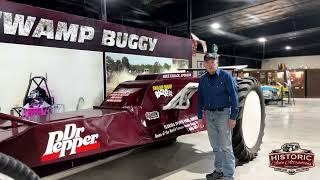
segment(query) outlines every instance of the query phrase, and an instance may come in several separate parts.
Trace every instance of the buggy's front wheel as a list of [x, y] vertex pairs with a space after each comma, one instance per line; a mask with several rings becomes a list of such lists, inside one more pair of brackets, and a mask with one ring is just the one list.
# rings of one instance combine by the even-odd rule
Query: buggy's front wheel
[[2, 153], [0, 153], [0, 180], [38, 180], [40, 179], [38, 175], [31, 169], [26, 165], [12, 157], [9, 156]]
[[262, 143], [262, 139], [264, 134], [265, 122], [265, 107], [264, 100], [260, 84], [256, 79], [251, 77], [247, 77], [238, 81], [239, 107], [239, 115], [237, 119], [237, 123], [233, 131], [233, 148], [235, 157], [241, 162], [247, 162], [255, 158], [259, 150]]

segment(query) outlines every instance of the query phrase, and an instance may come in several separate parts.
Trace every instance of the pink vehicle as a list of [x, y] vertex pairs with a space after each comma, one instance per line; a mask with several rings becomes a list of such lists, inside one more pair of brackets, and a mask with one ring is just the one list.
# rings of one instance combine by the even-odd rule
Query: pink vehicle
[[[31, 74], [30, 76], [29, 83], [23, 102], [23, 107], [17, 107], [12, 109], [13, 113], [14, 111], [21, 117], [22, 117], [35, 120], [36, 119], [40, 116], [44, 116], [49, 114], [52, 110], [51, 111], [52, 106], [54, 103], [54, 99], [51, 95], [47, 84], [47, 78], [40, 76], [36, 76], [31, 78]], [[36, 87], [32, 90], [30, 89], [35, 85]]]

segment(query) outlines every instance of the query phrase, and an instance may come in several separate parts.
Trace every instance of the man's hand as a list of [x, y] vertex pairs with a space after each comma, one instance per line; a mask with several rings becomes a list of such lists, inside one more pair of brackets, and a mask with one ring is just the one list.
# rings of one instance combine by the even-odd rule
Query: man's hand
[[236, 121], [231, 119], [229, 119], [228, 122], [228, 126], [231, 130], [232, 129], [235, 127], [236, 123]]
[[198, 126], [200, 129], [204, 128], [203, 119], [198, 119]]

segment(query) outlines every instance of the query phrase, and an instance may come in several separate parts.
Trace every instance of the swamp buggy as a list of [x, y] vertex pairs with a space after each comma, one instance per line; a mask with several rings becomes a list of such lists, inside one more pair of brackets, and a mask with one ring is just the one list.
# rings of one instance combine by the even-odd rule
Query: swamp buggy
[[[116, 151], [122, 149], [131, 148], [156, 142], [172, 140], [181, 135], [202, 131], [206, 129], [205, 121], [197, 121], [197, 90], [199, 77], [192, 77], [192, 73], [184, 73], [138, 75], [135, 80], [123, 82], [98, 106], [91, 109], [40, 116], [37, 122], [14, 116], [0, 113], [0, 177], [8, 177], [19, 180], [35, 180], [40, 178], [37, 174], [42, 174], [39, 169], [47, 168], [59, 163], [69, 162], [73, 163], [81, 158], [98, 156], [106, 152]], [[242, 162], [248, 162], [256, 157], [261, 144], [265, 125], [265, 111], [263, 95], [258, 81], [250, 77], [242, 79], [237, 79], [238, 90], [240, 105], [240, 110], [236, 126], [233, 131], [233, 146], [235, 157]], [[203, 122], [203, 126], [199, 124]]]

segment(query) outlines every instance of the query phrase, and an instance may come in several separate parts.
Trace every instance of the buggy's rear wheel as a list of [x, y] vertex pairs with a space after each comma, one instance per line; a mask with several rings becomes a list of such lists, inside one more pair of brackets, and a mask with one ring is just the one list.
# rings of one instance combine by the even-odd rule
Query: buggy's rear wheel
[[12, 157], [6, 155], [2, 153], [0, 153], [0, 180], [38, 180], [40, 179], [38, 175], [26, 165], [21, 162], [17, 160]]
[[236, 126], [233, 130], [233, 148], [235, 157], [241, 162], [247, 162], [255, 158], [259, 150], [262, 143], [262, 139], [264, 134], [265, 122], [265, 109], [264, 100], [260, 84], [256, 79], [251, 77], [247, 77], [238, 81], [239, 108], [239, 114]]

